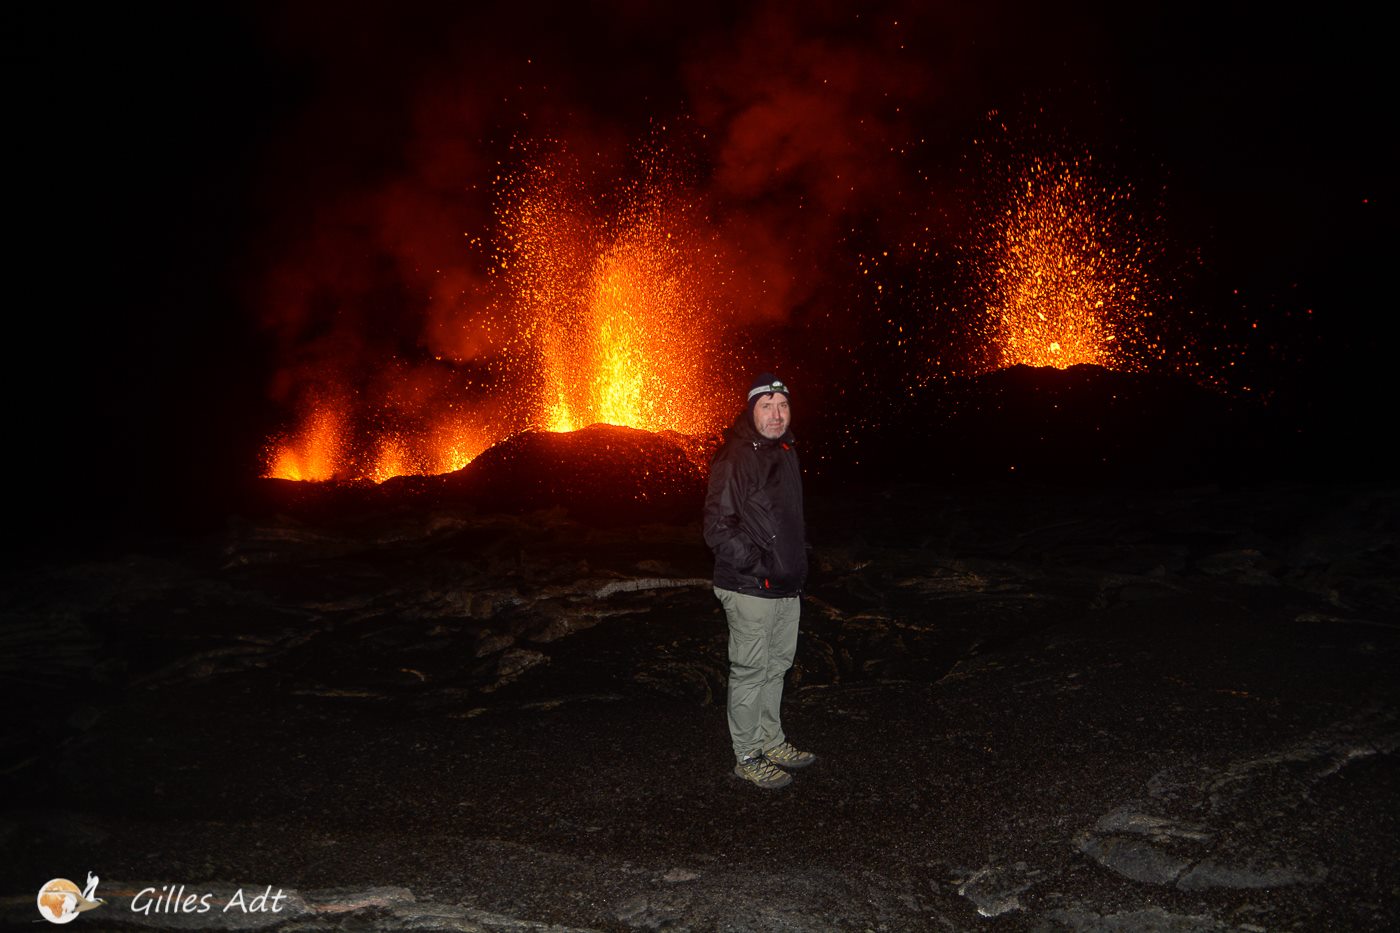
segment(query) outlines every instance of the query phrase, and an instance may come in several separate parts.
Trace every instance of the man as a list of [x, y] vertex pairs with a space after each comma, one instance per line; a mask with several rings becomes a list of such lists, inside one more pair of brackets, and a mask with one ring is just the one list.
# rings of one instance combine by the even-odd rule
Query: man
[[783, 733], [780, 714], [784, 677], [795, 656], [802, 588], [806, 580], [807, 564], [801, 473], [791, 431], [790, 390], [771, 373], [764, 373], [750, 386], [746, 406], [740, 411], [712, 463], [704, 514], [704, 538], [715, 555], [714, 590], [724, 608], [729, 627], [728, 723], [736, 759], [735, 774], [765, 789], [779, 788], [793, 780], [786, 770], [809, 766], [817, 756], [794, 748]]

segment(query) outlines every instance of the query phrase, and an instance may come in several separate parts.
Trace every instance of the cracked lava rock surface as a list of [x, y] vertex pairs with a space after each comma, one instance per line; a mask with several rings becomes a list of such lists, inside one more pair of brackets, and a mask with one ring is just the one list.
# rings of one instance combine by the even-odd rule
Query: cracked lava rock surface
[[[784, 709], [788, 735], [821, 758], [784, 789], [768, 793], [734, 779], [724, 718], [725, 628], [698, 522], [587, 526], [556, 510], [508, 516], [464, 508], [408, 508], [314, 521], [282, 514], [234, 520], [223, 534], [81, 560], [33, 561], [4, 582], [5, 687], [3, 920], [33, 929], [36, 891], [48, 878], [99, 875], [102, 904], [74, 929], [496, 930], [1387, 930], [1400, 921], [1400, 677], [1400, 498], [1392, 487], [1303, 486], [1137, 491], [1039, 489], [1027, 485], [879, 489], [809, 502], [813, 571]], [[210, 897], [208, 912], [139, 910], [143, 891], [177, 887]], [[221, 909], [269, 888], [282, 894], [277, 912]]]

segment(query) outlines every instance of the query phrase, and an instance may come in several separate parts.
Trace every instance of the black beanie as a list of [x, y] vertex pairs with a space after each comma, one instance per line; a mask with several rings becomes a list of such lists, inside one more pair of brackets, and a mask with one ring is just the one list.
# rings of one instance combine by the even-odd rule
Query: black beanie
[[750, 410], [754, 408], [757, 400], [763, 396], [777, 392], [782, 393], [790, 399], [791, 394], [788, 387], [772, 373], [762, 373], [754, 381], [750, 387], [747, 398], [747, 405]]

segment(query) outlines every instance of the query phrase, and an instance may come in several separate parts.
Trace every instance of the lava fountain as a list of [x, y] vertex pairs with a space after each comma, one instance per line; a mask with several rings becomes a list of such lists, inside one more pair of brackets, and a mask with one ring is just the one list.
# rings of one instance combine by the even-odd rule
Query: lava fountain
[[[717, 432], [729, 414], [709, 390], [725, 367], [723, 306], [726, 275], [719, 269], [713, 231], [672, 174], [650, 163], [631, 181], [599, 193], [599, 184], [565, 153], [555, 152], [525, 160], [524, 168], [499, 178], [486, 302], [461, 309], [462, 327], [493, 332], [495, 353], [472, 380], [455, 379], [451, 360], [420, 361], [416, 368], [388, 362], [368, 386], [336, 373], [331, 391], [309, 391], [298, 427], [270, 440], [265, 451], [266, 477], [299, 480], [358, 479], [381, 482], [394, 476], [442, 473], [460, 469], [489, 447], [523, 430], [572, 431], [597, 423], [694, 436]], [[436, 384], [423, 392], [424, 366]]]
[[532, 426], [554, 431], [574, 430], [593, 423], [694, 434], [716, 430], [726, 413], [715, 408], [712, 394], [700, 390], [716, 357], [716, 307], [723, 302], [716, 286], [724, 277], [704, 260], [717, 254], [695, 209], [675, 188], [652, 179], [632, 184], [614, 196], [618, 206], [608, 211], [604, 198], [587, 196], [585, 182], [570, 166], [555, 162], [537, 167], [510, 188], [499, 215], [505, 243], [498, 266], [510, 300], [511, 318], [525, 342], [517, 354], [536, 375], [535, 396], [544, 400], [543, 410], [532, 414]]
[[322, 481], [334, 478], [340, 470], [343, 457], [343, 446], [346, 435], [342, 408], [334, 405], [312, 405], [307, 413], [299, 429], [288, 436], [269, 444], [267, 476], [276, 478], [305, 481]]
[[982, 235], [979, 285], [987, 303], [984, 336], [993, 348], [993, 369], [1019, 365], [1065, 368], [1079, 364], [1093, 364], [1116, 370], [1138, 369], [1161, 348], [1144, 326], [1155, 313], [1149, 306], [1150, 287], [1144, 246], [1133, 212], [1131, 191], [1095, 182], [1089, 158], [1071, 162], [1037, 158], [1007, 184], [1002, 203]]

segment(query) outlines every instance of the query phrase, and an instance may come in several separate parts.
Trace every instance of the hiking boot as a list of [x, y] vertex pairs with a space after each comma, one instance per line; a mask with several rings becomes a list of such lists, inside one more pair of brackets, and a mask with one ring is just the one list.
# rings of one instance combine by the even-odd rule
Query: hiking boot
[[764, 789], [776, 789], [791, 783], [792, 779], [790, 775], [769, 763], [760, 755], [746, 757], [738, 761], [734, 769], [735, 775]]
[[763, 758], [775, 765], [788, 769], [796, 769], [805, 767], [813, 763], [817, 756], [811, 753], [797, 749], [790, 742], [784, 741], [783, 743], [763, 753]]

